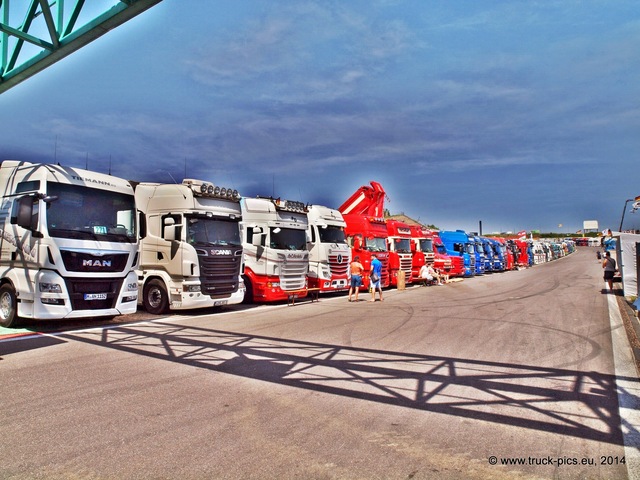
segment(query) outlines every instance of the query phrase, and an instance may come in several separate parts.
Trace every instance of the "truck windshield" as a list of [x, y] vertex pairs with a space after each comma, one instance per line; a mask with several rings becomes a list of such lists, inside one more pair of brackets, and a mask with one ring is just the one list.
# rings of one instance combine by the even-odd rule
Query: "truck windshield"
[[325, 228], [318, 228], [321, 243], [346, 243], [346, 239], [344, 231], [341, 227], [337, 226], [328, 226]]
[[420, 245], [420, 249], [422, 252], [429, 253], [433, 253], [433, 240], [431, 239], [420, 239], [419, 241]]
[[238, 222], [235, 220], [202, 216], [187, 215], [186, 220], [188, 227], [188, 233], [187, 240], [189, 244], [194, 245], [241, 246]]
[[475, 255], [475, 249], [473, 244], [469, 243], [467, 243], [466, 246], [466, 252], [473, 255], [474, 253]]
[[400, 239], [393, 239], [395, 251], [399, 253], [409, 253], [411, 252], [411, 248], [410, 241], [408, 238], [404, 238]]
[[81, 186], [49, 182], [47, 186], [47, 195], [52, 199], [46, 203], [46, 217], [48, 233], [51, 237], [102, 240], [106, 241], [136, 243], [135, 205], [134, 196], [125, 194]]
[[306, 230], [276, 227], [270, 227], [270, 247], [275, 249], [286, 250], [306, 250]]
[[368, 237], [365, 241], [365, 249], [374, 252], [381, 252], [386, 251], [386, 238], [377, 238]]

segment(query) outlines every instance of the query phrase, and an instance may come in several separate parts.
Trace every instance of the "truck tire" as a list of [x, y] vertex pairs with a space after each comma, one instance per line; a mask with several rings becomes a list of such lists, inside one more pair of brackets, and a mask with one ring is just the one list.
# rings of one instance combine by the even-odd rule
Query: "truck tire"
[[244, 298], [242, 302], [244, 304], [252, 304], [253, 302], [253, 288], [251, 282], [248, 277], [244, 276], [245, 289], [245, 293]]
[[145, 286], [143, 292], [143, 303], [145, 310], [149, 313], [157, 315], [167, 313], [169, 309], [169, 299], [167, 291], [162, 281], [157, 279], [151, 279]]
[[12, 328], [17, 326], [19, 319], [17, 315], [17, 302], [15, 290], [10, 284], [5, 284], [0, 287], [0, 326], [7, 328]]

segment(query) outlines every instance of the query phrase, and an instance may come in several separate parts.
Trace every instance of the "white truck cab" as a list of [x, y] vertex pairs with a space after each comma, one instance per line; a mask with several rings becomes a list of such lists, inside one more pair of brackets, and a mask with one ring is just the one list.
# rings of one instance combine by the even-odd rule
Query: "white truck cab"
[[127, 181], [113, 176], [70, 167], [5, 160], [0, 167], [0, 191], [2, 198], [0, 209], [0, 326], [9, 327], [15, 326], [20, 318], [31, 319], [57, 319], [91, 317], [107, 317], [136, 312], [138, 288], [135, 270], [138, 254], [136, 211], [132, 185]]
[[140, 301], [148, 312], [155, 314], [165, 313], [169, 310], [177, 310], [210, 307], [241, 303], [244, 298], [244, 284], [241, 277], [242, 259], [242, 246], [239, 227], [241, 218], [240, 196], [236, 190], [221, 187], [202, 180], [186, 179], [180, 184], [139, 183], [135, 185], [136, 204], [141, 214], [140, 252], [141, 258], [138, 273]]

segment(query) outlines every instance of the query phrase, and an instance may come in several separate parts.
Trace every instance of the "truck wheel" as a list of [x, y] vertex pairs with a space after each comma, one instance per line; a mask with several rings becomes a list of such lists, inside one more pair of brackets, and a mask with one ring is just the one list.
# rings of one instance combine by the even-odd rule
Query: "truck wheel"
[[17, 311], [17, 303], [15, 291], [11, 285], [6, 284], [1, 286], [0, 287], [0, 326], [7, 328], [11, 328], [17, 326], [18, 322]]
[[252, 304], [253, 302], [253, 288], [251, 282], [248, 277], [244, 277], [245, 289], [245, 293], [244, 298], [242, 303], [245, 304]]
[[145, 286], [143, 293], [143, 304], [146, 311], [152, 314], [163, 314], [168, 311], [169, 303], [168, 294], [164, 286], [163, 282], [157, 279], [150, 280]]

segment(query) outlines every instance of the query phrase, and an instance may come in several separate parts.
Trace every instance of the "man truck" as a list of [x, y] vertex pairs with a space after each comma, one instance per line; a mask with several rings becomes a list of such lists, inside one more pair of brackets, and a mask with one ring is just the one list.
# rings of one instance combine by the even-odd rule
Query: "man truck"
[[136, 203], [141, 216], [140, 241], [140, 266], [138, 272], [139, 300], [147, 311], [154, 314], [161, 314], [167, 311], [218, 306], [243, 302], [244, 285], [241, 279], [242, 253], [239, 224], [241, 218], [240, 197], [236, 189], [226, 188], [201, 180], [185, 179], [181, 184], [135, 183]]
[[138, 259], [138, 249], [135, 200], [132, 185], [126, 180], [104, 174], [70, 167], [5, 160], [0, 167], [0, 190], [3, 196], [0, 211], [0, 326], [15, 327], [21, 318], [47, 320], [90, 317], [108, 317], [136, 312], [138, 288], [135, 270]]
[[245, 302], [272, 302], [306, 297], [308, 293], [307, 277], [309, 268], [309, 253], [307, 249], [307, 231], [308, 225], [307, 208], [303, 202], [269, 198], [249, 198], [243, 197], [240, 203], [242, 211], [242, 238], [244, 250], [244, 281], [246, 290]]
[[346, 223], [339, 211], [320, 205], [309, 205], [308, 210], [308, 233], [309, 267], [308, 280], [309, 288], [317, 288], [322, 293], [345, 290], [349, 288], [349, 277], [350, 249], [347, 243], [345, 233]]

